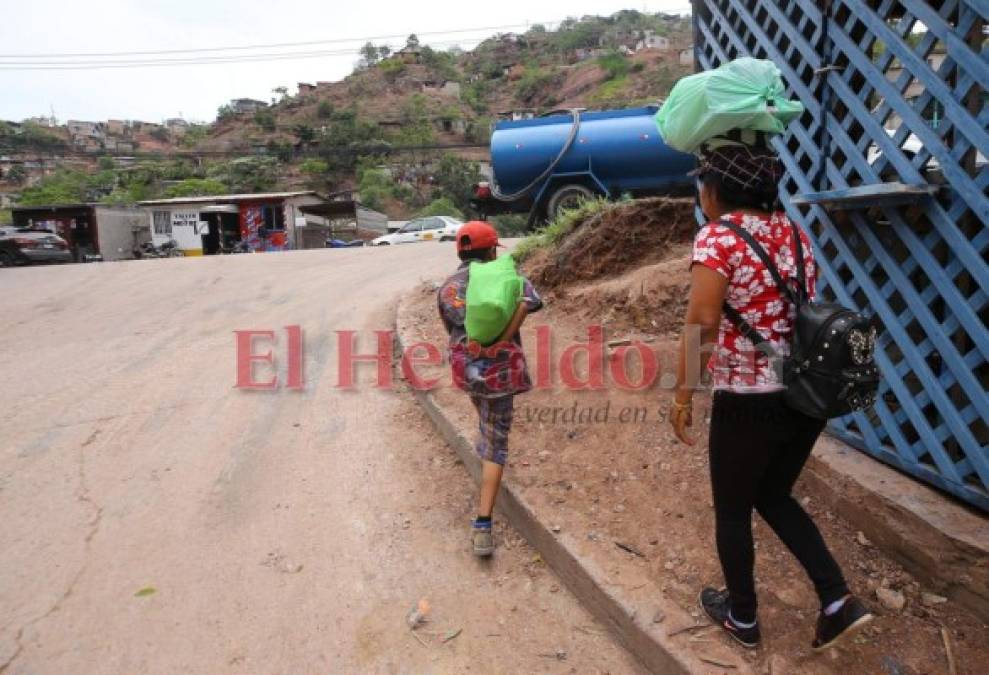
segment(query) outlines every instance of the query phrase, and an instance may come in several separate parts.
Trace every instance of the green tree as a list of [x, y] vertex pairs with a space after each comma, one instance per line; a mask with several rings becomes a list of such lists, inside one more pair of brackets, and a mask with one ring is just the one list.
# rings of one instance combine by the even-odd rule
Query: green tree
[[284, 101], [288, 96], [288, 88], [284, 86], [280, 86], [272, 89], [271, 92], [279, 95], [278, 101]]
[[618, 79], [627, 75], [630, 68], [628, 60], [619, 51], [611, 51], [597, 59], [597, 65], [607, 73], [607, 80], [613, 80]]
[[235, 192], [251, 192], [270, 191], [276, 186], [279, 176], [279, 161], [273, 157], [244, 157], [216, 164], [210, 167], [207, 173], [208, 177], [219, 181], [227, 185], [229, 189]]
[[309, 143], [315, 139], [315, 130], [310, 126], [306, 124], [297, 124], [293, 126], [293, 131], [300, 143]]
[[9, 209], [0, 209], [0, 225], [11, 225], [13, 221], [12, 216], [12, 211]]
[[112, 170], [117, 166], [113, 158], [108, 156], [101, 156], [98, 160], [98, 168], [102, 171]]
[[363, 62], [369, 66], [372, 66], [378, 62], [380, 58], [380, 53], [378, 47], [368, 40], [359, 51], [359, 53], [363, 60]]
[[379, 58], [383, 60], [389, 58], [392, 53], [391, 48], [386, 44], [382, 44], [378, 49]]
[[371, 166], [360, 168], [358, 175], [358, 188], [361, 203], [371, 209], [382, 210], [385, 206], [387, 201], [395, 196], [394, 188], [395, 182], [387, 171]]
[[201, 196], [224, 194], [228, 189], [225, 184], [215, 179], [189, 178], [167, 188], [163, 194], [163, 198], [171, 198]]
[[225, 104], [218, 107], [216, 119], [219, 122], [236, 116], [236, 112], [234, 108], [229, 104]]
[[15, 164], [9, 169], [5, 178], [9, 182], [16, 185], [22, 185], [27, 179], [28, 175], [27, 171], [22, 164]]
[[44, 178], [35, 185], [24, 189], [21, 193], [18, 204], [22, 206], [38, 206], [43, 205], [86, 202], [90, 200], [90, 177], [82, 171], [67, 169], [59, 169], [53, 174]]
[[416, 34], [410, 34], [407, 40], [406, 44], [406, 48], [415, 49], [419, 48], [420, 44], [419, 39]]
[[474, 185], [483, 180], [478, 164], [452, 155], [444, 155], [435, 166], [433, 173], [433, 182], [436, 189], [434, 195], [449, 200], [460, 213], [470, 208], [469, 202], [473, 194]]
[[276, 119], [272, 111], [267, 109], [260, 109], [255, 112], [254, 121], [262, 130], [270, 133], [276, 131]]
[[323, 100], [317, 105], [316, 114], [319, 119], [328, 119], [332, 117], [335, 111], [333, 104], [329, 101]]
[[153, 138], [163, 143], [167, 143], [170, 142], [171, 138], [169, 131], [166, 127], [160, 126], [155, 128], [148, 134]]
[[393, 82], [405, 71], [405, 63], [400, 60], [386, 60], [379, 65], [379, 69], [388, 81]]
[[329, 165], [326, 161], [314, 158], [304, 160], [299, 166], [299, 169], [301, 173], [309, 175], [320, 175], [328, 173], [329, 169]]
[[464, 215], [448, 197], [441, 197], [434, 200], [414, 215], [415, 218], [419, 218], [433, 216], [450, 216], [462, 220], [464, 219]]

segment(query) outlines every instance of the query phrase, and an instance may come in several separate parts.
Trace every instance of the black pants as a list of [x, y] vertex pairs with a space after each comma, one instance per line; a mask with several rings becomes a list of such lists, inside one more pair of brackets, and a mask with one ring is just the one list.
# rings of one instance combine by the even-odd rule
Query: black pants
[[782, 393], [748, 394], [718, 391], [714, 395], [709, 442], [710, 466], [716, 521], [717, 548], [730, 598], [733, 619], [747, 623], [755, 619], [757, 604], [753, 574], [754, 557], [752, 533], [752, 509], [756, 509], [801, 564], [813, 582], [823, 608], [847, 594], [848, 589], [841, 571], [812, 520], [790, 493], [825, 423], [806, 416], [786, 406]]

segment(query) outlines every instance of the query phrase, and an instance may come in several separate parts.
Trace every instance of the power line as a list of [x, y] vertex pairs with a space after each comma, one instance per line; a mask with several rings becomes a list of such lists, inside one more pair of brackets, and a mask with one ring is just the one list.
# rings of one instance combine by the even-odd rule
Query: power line
[[[352, 49], [340, 50], [332, 50], [288, 52], [265, 54], [210, 56], [176, 59], [152, 59], [136, 61], [55, 62], [0, 62], [0, 71], [90, 70], [132, 68], [249, 63], [347, 56], [353, 56], [359, 53]], [[438, 41], [432, 44], [440, 46], [468, 45], [481, 42], [488, 38], [471, 38], [463, 40]]]
[[[6, 59], [13, 58], [79, 58], [141, 56], [171, 54], [188, 54], [227, 51], [238, 51], [258, 49], [315, 46], [318, 45], [406, 38], [408, 34], [398, 34], [297, 42], [260, 44], [222, 47], [140, 51], [72, 53], [34, 53], [0, 54], [0, 58]], [[494, 31], [526, 27], [524, 23], [506, 25], [424, 32], [415, 34], [421, 36], [450, 35], [483, 31]], [[538, 22], [544, 25], [560, 23], [556, 22]]]

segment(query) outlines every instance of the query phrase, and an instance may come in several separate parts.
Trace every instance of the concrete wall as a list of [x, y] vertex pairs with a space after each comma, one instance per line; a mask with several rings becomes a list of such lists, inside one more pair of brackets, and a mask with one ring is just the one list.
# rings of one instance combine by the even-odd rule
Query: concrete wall
[[147, 241], [147, 218], [144, 209], [129, 207], [106, 207], [100, 206], [95, 208], [99, 248], [100, 253], [105, 261], [133, 259], [133, 251], [137, 241]]

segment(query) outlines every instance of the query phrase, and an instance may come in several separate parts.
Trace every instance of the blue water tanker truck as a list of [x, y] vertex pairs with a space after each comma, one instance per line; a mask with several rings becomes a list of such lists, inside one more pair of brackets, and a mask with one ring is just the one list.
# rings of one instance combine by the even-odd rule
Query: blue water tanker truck
[[639, 108], [586, 112], [580, 110], [558, 111], [539, 118], [497, 122], [492, 135], [490, 148], [493, 176], [493, 183], [480, 183], [474, 187], [473, 208], [483, 217], [506, 213], [530, 214], [530, 226], [540, 221], [551, 220], [563, 210], [574, 206], [581, 200], [596, 196], [612, 199], [628, 194], [634, 197], [689, 193], [694, 181], [688, 174], [695, 166], [695, 157], [671, 149], [662, 140], [654, 120], [658, 105]]

